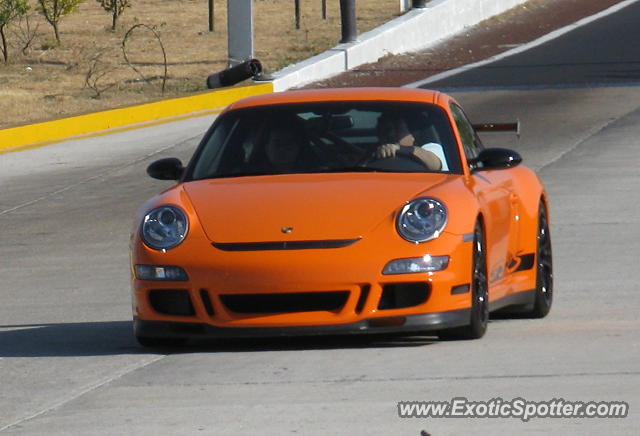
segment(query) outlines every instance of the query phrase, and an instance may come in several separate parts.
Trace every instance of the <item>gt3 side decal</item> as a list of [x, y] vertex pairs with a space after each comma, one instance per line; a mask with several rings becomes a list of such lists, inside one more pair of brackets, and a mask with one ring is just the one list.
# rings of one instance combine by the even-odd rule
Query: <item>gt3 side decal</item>
[[534, 267], [535, 253], [526, 253], [524, 254], [519, 254], [514, 256], [510, 254], [509, 259], [506, 263], [506, 265], [498, 264], [492, 267], [489, 273], [489, 282], [494, 283], [504, 278], [506, 274], [511, 274], [516, 272], [529, 270]]

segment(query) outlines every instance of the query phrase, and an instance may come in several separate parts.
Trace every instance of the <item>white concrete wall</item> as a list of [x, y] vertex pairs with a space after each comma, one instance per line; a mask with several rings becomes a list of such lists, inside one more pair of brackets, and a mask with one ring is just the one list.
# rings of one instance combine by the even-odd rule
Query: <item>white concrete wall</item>
[[340, 44], [326, 52], [285, 68], [273, 74], [274, 91], [281, 91], [328, 78], [363, 64], [374, 62], [386, 55], [418, 51], [493, 16], [506, 11], [529, 0], [432, 0], [424, 9], [414, 9], [399, 17], [379, 27], [359, 36], [356, 42], [345, 44]]

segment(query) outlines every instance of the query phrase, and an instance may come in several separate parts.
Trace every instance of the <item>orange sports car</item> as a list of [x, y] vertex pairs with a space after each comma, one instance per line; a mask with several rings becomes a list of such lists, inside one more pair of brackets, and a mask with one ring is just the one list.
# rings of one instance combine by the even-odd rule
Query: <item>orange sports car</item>
[[248, 98], [230, 105], [214, 122], [185, 168], [177, 158], [154, 161], [146, 170], [152, 178], [177, 181], [176, 185], [149, 200], [138, 211], [132, 236], [131, 259], [134, 331], [143, 346], [177, 345], [190, 338], [274, 336], [397, 332], [438, 335], [443, 338], [480, 338], [486, 331], [490, 310], [516, 311], [531, 317], [545, 317], [552, 304], [552, 256], [546, 191], [535, 173], [521, 164], [521, 157], [513, 150], [483, 147], [476, 131], [515, 129], [507, 124], [473, 125], [453, 98], [439, 92], [416, 89], [367, 88], [293, 91]]

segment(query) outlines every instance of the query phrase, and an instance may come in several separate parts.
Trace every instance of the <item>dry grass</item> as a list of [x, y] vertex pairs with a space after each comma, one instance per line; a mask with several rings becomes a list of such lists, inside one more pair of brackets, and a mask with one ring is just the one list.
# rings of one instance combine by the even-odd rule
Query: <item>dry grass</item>
[[[122, 15], [115, 33], [110, 30], [111, 18], [95, 0], [84, 0], [78, 12], [63, 19], [60, 25], [62, 45], [56, 47], [52, 28], [35, 12], [30, 13], [29, 22], [32, 31], [37, 26], [36, 36], [26, 52], [21, 54], [26, 25], [16, 23], [9, 29], [10, 63], [0, 65], [0, 128], [145, 102], [165, 97], [181, 96], [204, 90], [207, 75], [225, 68], [227, 61], [226, 0], [215, 0], [215, 32], [209, 33], [207, 2], [203, 0], [132, 0], [132, 6]], [[295, 29], [293, 0], [254, 0], [255, 54], [267, 71], [275, 71], [287, 65], [323, 51], [337, 44], [340, 38], [339, 0], [328, 0], [328, 18], [325, 22], [321, 16], [321, 0], [301, 0], [301, 29]], [[365, 32], [399, 15], [399, 0], [357, 0], [358, 32]], [[165, 49], [168, 62], [168, 78], [165, 94], [161, 92], [164, 63], [159, 42], [150, 30], [144, 27], [137, 27], [127, 40], [127, 52], [129, 59], [148, 81], [142, 79], [125, 61], [121, 47], [125, 33], [135, 24], [145, 24], [156, 30]]]

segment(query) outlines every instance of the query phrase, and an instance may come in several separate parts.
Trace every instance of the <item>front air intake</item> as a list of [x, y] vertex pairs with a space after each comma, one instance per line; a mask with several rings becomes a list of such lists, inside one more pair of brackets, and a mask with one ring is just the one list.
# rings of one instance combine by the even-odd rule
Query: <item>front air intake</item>
[[171, 290], [163, 289], [161, 290], [151, 290], [149, 293], [149, 300], [152, 307], [156, 312], [164, 315], [183, 316], [195, 316], [195, 311], [187, 290]]
[[262, 294], [248, 294], [220, 295], [220, 299], [227, 309], [235, 313], [252, 314], [264, 314], [287, 313], [318, 311], [338, 311], [343, 307], [347, 300], [349, 295], [349, 291], [334, 291], [332, 292], [317, 292]]
[[384, 285], [383, 290], [378, 306], [378, 310], [397, 309], [411, 307], [419, 305], [424, 303], [429, 299], [430, 287], [428, 283], [418, 282], [416, 283], [397, 283]]

